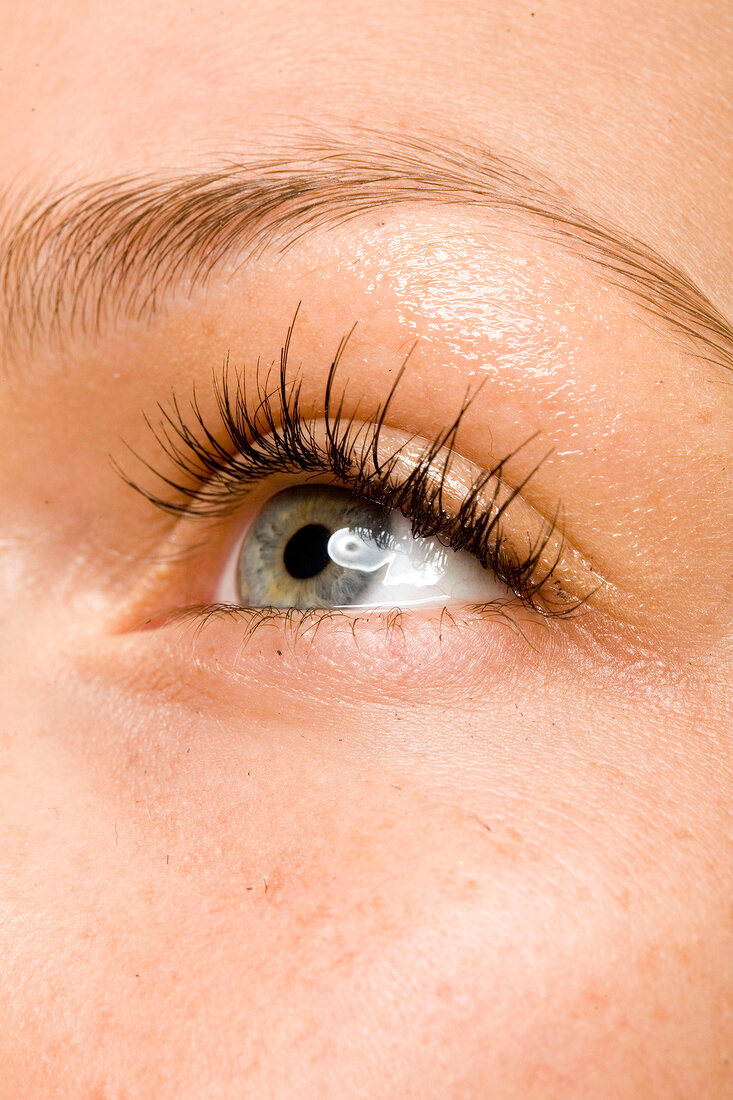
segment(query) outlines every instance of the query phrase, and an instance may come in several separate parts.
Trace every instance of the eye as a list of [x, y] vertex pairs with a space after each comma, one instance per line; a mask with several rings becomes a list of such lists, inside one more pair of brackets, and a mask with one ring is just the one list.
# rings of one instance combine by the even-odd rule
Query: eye
[[278, 379], [254, 372], [254, 390], [247, 388], [247, 374], [225, 363], [221, 377], [214, 376], [213, 397], [216, 412], [204, 416], [194, 391], [187, 411], [174, 394], [170, 408], [159, 406], [160, 422], [145, 419], [162, 454], [162, 466], [137, 455], [145, 471], [159, 482], [159, 492], [117, 467], [127, 484], [163, 512], [179, 520], [160, 549], [159, 562], [141, 577], [119, 621], [150, 627], [197, 615], [204, 624], [233, 610], [259, 624], [262, 609], [288, 622], [292, 612], [367, 609], [378, 611], [462, 604], [478, 614], [510, 603], [544, 619], [571, 615], [598, 588], [592, 565], [566, 543], [557, 519], [547, 520], [523, 498], [524, 490], [544, 460], [543, 456], [514, 486], [505, 479], [506, 468], [535, 435], [500, 460], [479, 465], [459, 450], [458, 430], [472, 402], [469, 394], [433, 438], [391, 422], [392, 403], [406, 366], [400, 367], [385, 400], [367, 417], [357, 417], [360, 402], [335, 385], [335, 374], [348, 336], [342, 341], [327, 374], [324, 391], [301, 402], [302, 375], [288, 376], [287, 360], [292, 324], [283, 347]]
[[217, 593], [219, 601], [251, 608], [274, 607], [303, 609], [316, 608], [383, 608], [445, 605], [456, 601], [477, 603], [508, 602], [514, 594], [482, 567], [471, 553], [448, 549], [437, 537], [414, 537], [410, 522], [397, 511], [390, 511], [345, 489], [323, 484], [301, 484], [286, 489], [269, 498], [228, 560]]

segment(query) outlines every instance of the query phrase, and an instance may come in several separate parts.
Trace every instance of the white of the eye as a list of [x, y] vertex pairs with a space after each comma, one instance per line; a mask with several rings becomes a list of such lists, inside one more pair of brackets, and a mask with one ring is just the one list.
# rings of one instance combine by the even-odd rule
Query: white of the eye
[[447, 549], [435, 538], [417, 538], [412, 535], [410, 521], [398, 514], [392, 514], [389, 541], [381, 546], [367, 534], [350, 528], [339, 529], [329, 538], [328, 551], [333, 562], [345, 568], [374, 573], [387, 566], [384, 575], [372, 584], [359, 607], [370, 607], [444, 603], [459, 600], [478, 603], [508, 600], [512, 594], [503, 584], [494, 578], [469, 553], [455, 553]]

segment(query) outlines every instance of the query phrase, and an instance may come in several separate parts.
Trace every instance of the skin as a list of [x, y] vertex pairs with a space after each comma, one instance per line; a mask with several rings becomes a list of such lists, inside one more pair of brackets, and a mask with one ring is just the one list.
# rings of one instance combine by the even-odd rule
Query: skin
[[[283, 255], [274, 250], [190, 294], [184, 289], [148, 324], [120, 324], [61, 351], [41, 342], [30, 355], [9, 356], [0, 408], [1, 665], [0, 784], [0, 1098], [355, 1097], [721, 1100], [733, 1096], [733, 777], [731, 768], [733, 601], [730, 371], [701, 357], [579, 259], [503, 216], [417, 203], [316, 233]], [[104, 178], [270, 149], [310, 125], [447, 133], [532, 159], [576, 205], [614, 222], [684, 268], [722, 313], [733, 314], [731, 13], [726, 3], [584, 4], [273, 4], [64, 3], [1, 13], [3, 183]], [[457, 605], [449, 618], [406, 611], [398, 630], [379, 616], [324, 621], [310, 634], [268, 621], [245, 643], [246, 623], [226, 617], [197, 630], [157, 619], [171, 608], [211, 599], [230, 547], [259, 505], [247, 504], [222, 527], [175, 523], [126, 486], [108, 460], [128, 454], [120, 441], [167, 469], [141, 414], [197, 385], [206, 415], [214, 409], [209, 379], [227, 352], [247, 369], [275, 360], [299, 301], [292, 353], [314, 416], [337, 342], [359, 321], [345, 359], [348, 410], [370, 419], [411, 343], [419, 340], [390, 412], [389, 429], [432, 440], [458, 408], [468, 384], [484, 382], [460, 429], [464, 462], [487, 469], [539, 432], [505, 469], [514, 486], [552, 449], [522, 495], [526, 507], [549, 519], [562, 501], [576, 597], [601, 584], [579, 617], [548, 622], [526, 607], [481, 616]]]

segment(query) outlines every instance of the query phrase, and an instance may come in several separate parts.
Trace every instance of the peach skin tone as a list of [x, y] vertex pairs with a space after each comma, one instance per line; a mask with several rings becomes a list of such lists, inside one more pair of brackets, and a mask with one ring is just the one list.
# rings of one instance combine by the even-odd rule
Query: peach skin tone
[[0, 402], [0, 708], [0, 1100], [519, 1100], [725, 1100], [733, 1097], [733, 416], [733, 70], [733, 13], [726, 2], [468, 2], [160, 3], [53, 0], [2, 12], [0, 310], [4, 380]]

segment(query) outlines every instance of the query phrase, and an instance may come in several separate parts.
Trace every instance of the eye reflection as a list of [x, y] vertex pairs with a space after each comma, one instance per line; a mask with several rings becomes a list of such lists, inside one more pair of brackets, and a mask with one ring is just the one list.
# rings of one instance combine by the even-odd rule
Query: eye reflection
[[331, 608], [386, 608], [445, 604], [457, 601], [481, 603], [510, 600], [512, 593], [481, 566], [471, 554], [449, 550], [436, 538], [415, 538], [408, 520], [397, 512], [389, 512], [347, 490], [328, 485], [296, 485], [278, 493], [265, 503], [237, 551], [232, 578], [224, 578], [223, 589], [235, 592], [235, 601], [246, 607]]

